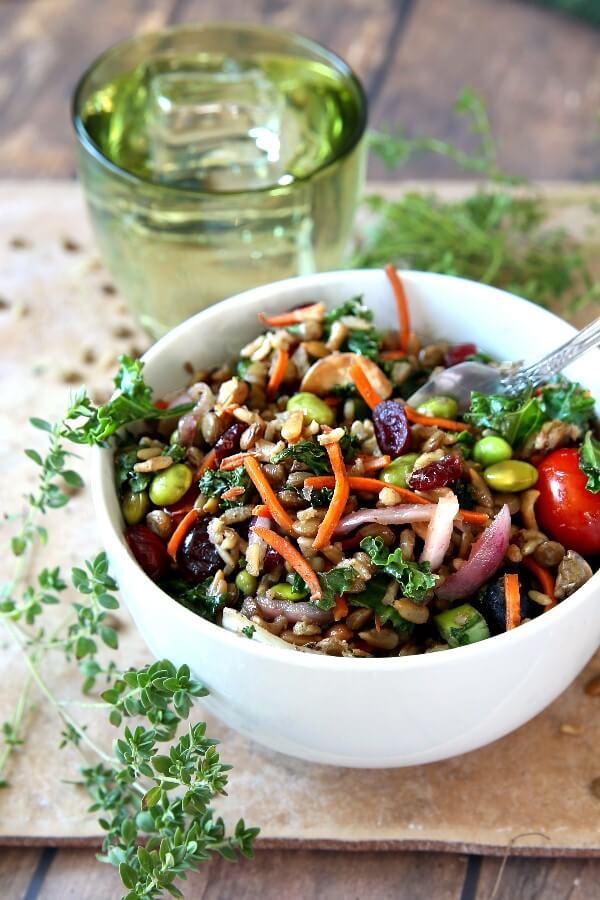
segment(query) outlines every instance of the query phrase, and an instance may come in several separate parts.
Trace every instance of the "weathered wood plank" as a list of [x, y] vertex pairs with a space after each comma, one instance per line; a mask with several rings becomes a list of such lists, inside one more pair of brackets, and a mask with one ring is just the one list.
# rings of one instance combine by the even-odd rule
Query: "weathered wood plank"
[[376, 72], [381, 50], [394, 10], [394, 0], [383, 0], [370, 10], [359, 0], [337, 7], [315, 0], [300, 4], [287, 0], [231, 0], [226, 5], [218, 0], [136, 0], [122, 4], [114, 0], [100, 4], [92, 0], [10, 0], [0, 6], [0, 32], [3, 50], [0, 54], [0, 173], [4, 176], [68, 176], [74, 174], [74, 138], [70, 121], [70, 96], [79, 76], [98, 54], [117, 41], [140, 32], [154, 30], [174, 22], [205, 22], [217, 19], [268, 23], [304, 33], [326, 43], [346, 57], [368, 84]]
[[544, 861], [527, 858], [509, 858], [503, 867], [501, 860], [486, 858], [482, 862], [474, 900], [532, 900], [590, 900], [600, 897], [600, 860], [548, 860]]
[[[219, 859], [212, 860], [201, 872], [190, 877], [185, 888], [186, 897], [201, 900], [279, 900], [284, 896], [289, 900], [347, 900], [351, 898], [367, 898], [373, 900], [458, 900], [461, 894], [467, 858], [440, 854], [398, 853], [352, 853], [312, 851], [260, 851], [254, 859], [234, 865]], [[111, 900], [120, 896], [118, 876], [110, 867], [95, 863], [89, 851], [61, 851], [55, 859], [39, 895], [39, 900]]]
[[[485, 96], [501, 148], [500, 162], [515, 173], [538, 178], [592, 178], [600, 175], [600, 151], [597, 140], [597, 113], [600, 106], [600, 30], [555, 12], [515, 0], [455, 0], [451, 3], [440, 3], [436, 0], [415, 0], [411, 15], [399, 41], [381, 92], [372, 109], [372, 125], [398, 122], [411, 134], [430, 134], [464, 143], [465, 129], [452, 113], [452, 104], [462, 87], [469, 84]], [[430, 158], [406, 167], [406, 177], [443, 177], [457, 173], [451, 163]]]
[[13, 849], [1, 848], [0, 853], [0, 896], [5, 900], [19, 900], [23, 897], [34, 874], [43, 851], [36, 849], [17, 848]]

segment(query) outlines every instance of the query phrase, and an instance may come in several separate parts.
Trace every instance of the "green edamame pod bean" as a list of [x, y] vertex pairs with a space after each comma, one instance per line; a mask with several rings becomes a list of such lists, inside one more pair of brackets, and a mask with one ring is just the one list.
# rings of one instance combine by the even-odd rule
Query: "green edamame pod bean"
[[490, 466], [509, 459], [512, 457], [512, 447], [504, 438], [497, 436], [490, 435], [482, 438], [476, 442], [473, 448], [473, 459], [484, 466]]
[[301, 392], [290, 397], [287, 403], [287, 411], [302, 410], [305, 416], [307, 422], [314, 420], [323, 425], [333, 426], [335, 423], [335, 415], [334, 410], [330, 407], [319, 397], [309, 392]]
[[458, 411], [457, 403], [452, 397], [438, 396], [429, 399], [418, 406], [417, 411], [420, 415], [454, 420]]
[[246, 596], [254, 595], [256, 591], [258, 583], [258, 579], [245, 570], [241, 570], [237, 575], [235, 579], [235, 584], [240, 591]]
[[536, 483], [538, 476], [538, 470], [532, 465], [524, 461], [511, 459], [491, 465], [483, 471], [483, 477], [490, 488], [499, 492], [520, 492], [532, 487]]
[[191, 486], [193, 478], [191, 469], [183, 463], [177, 463], [157, 473], [152, 480], [149, 491], [150, 498], [156, 506], [169, 506], [180, 500]]
[[293, 601], [298, 601], [304, 599], [307, 595], [307, 591], [295, 591], [292, 585], [286, 582], [276, 584], [270, 589], [273, 596], [279, 599]]
[[382, 470], [379, 477], [383, 482], [405, 488], [407, 487], [407, 478], [414, 468], [414, 464], [419, 455], [415, 453], [409, 453], [401, 456], [392, 461], [389, 465]]
[[150, 503], [148, 495], [145, 491], [127, 493], [123, 498], [121, 502], [121, 508], [124, 519], [128, 525], [134, 525], [140, 523], [150, 510]]

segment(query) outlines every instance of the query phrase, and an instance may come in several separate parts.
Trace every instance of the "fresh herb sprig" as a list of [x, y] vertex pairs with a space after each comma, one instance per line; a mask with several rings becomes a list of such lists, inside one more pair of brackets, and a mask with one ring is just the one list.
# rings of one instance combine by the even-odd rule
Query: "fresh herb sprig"
[[[86, 789], [105, 835], [100, 859], [118, 867], [128, 900], [182, 895], [175, 882], [216, 853], [230, 860], [252, 855], [252, 843], [258, 831], [240, 820], [229, 835], [221, 818], [215, 818], [209, 804], [214, 797], [224, 794], [230, 767], [222, 763], [204, 723], [191, 724], [180, 734], [182, 724], [190, 717], [193, 699], [208, 693], [184, 665], [178, 668], [166, 659], [138, 669], [120, 670], [115, 659], [103, 664], [98, 656], [101, 645], [111, 652], [118, 649], [118, 634], [108, 617], [119, 605], [115, 593], [118, 587], [108, 570], [108, 562], [104, 552], [71, 571], [71, 580], [80, 597], [70, 605], [68, 619], [50, 633], [43, 618], [45, 608], [59, 603], [68, 583], [59, 567], [46, 568], [26, 580], [24, 572], [38, 543], [46, 543], [50, 532], [38, 522], [47, 511], [68, 504], [72, 491], [82, 486], [81, 476], [66, 466], [70, 454], [61, 443], [63, 434], [80, 443], [103, 443], [112, 427], [134, 413], [132, 407], [106, 405], [101, 430], [98, 411], [89, 404], [87, 420], [80, 430], [35, 419], [31, 424], [49, 434], [49, 449], [45, 456], [32, 449], [25, 453], [40, 469], [37, 490], [29, 495], [21, 526], [10, 545], [16, 564], [14, 577], [2, 585], [0, 593], [0, 624], [21, 651], [27, 674], [12, 715], [1, 725], [4, 745], [0, 754], [0, 786], [8, 787], [4, 774], [12, 754], [28, 739], [24, 727], [32, 689], [39, 691], [58, 715], [61, 726], [61, 746], [74, 745], [86, 758], [76, 783]], [[50, 652], [62, 654], [79, 667], [83, 694], [94, 692], [100, 676], [107, 685], [98, 697], [82, 701], [63, 700], [55, 694], [43, 677], [40, 661]], [[74, 708], [107, 715], [112, 726], [124, 728], [110, 751], [98, 745], [87, 733], [87, 724], [72, 714]], [[141, 379], [141, 369], [134, 369], [134, 380]]]
[[569, 298], [573, 310], [598, 297], [600, 288], [591, 274], [589, 255], [584, 244], [563, 229], [548, 226], [549, 212], [545, 200], [533, 186], [505, 172], [498, 162], [496, 144], [484, 102], [473, 90], [464, 89], [454, 108], [467, 122], [479, 142], [471, 155], [447, 142], [429, 137], [410, 138], [404, 133], [373, 133], [370, 140], [371, 151], [390, 169], [400, 167], [418, 154], [431, 153], [451, 159], [460, 169], [483, 179], [483, 184], [464, 199], [444, 200], [431, 192], [410, 191], [398, 200], [391, 201], [380, 195], [368, 196], [365, 202], [373, 220], [363, 229], [350, 264], [356, 267], [379, 267], [391, 261], [402, 267], [460, 276], [504, 288], [544, 306]]

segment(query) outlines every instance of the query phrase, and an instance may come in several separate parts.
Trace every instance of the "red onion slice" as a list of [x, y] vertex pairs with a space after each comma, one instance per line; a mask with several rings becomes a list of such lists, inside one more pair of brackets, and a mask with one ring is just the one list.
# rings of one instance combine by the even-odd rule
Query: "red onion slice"
[[429, 561], [432, 571], [436, 571], [441, 565], [450, 545], [454, 524], [454, 519], [459, 511], [458, 497], [452, 492], [440, 496], [434, 514], [429, 523], [423, 551], [420, 558], [420, 562]]
[[397, 506], [382, 508], [367, 508], [358, 510], [346, 516], [341, 519], [335, 532], [335, 537], [341, 536], [364, 524], [371, 522], [382, 524], [400, 524], [416, 522], [429, 521], [435, 513], [437, 504], [403, 504]]
[[277, 598], [271, 598], [264, 596], [256, 596], [257, 605], [264, 616], [273, 619], [282, 614], [290, 622], [306, 621], [318, 624], [326, 624], [332, 620], [333, 614], [331, 610], [322, 610], [307, 601], [300, 601], [296, 602]]
[[467, 599], [483, 584], [494, 575], [502, 563], [509, 544], [511, 524], [511, 517], [509, 507], [505, 504], [493, 521], [482, 533], [478, 539], [473, 545], [468, 559], [460, 569], [446, 580], [436, 591], [439, 598], [448, 600]]

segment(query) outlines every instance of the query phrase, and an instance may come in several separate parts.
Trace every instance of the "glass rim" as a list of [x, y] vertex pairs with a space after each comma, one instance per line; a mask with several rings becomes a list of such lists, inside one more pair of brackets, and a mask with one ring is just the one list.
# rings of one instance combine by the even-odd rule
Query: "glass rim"
[[[113, 44], [95, 58], [78, 79], [71, 97], [71, 120], [79, 144], [102, 166], [125, 181], [161, 192], [179, 194], [187, 197], [200, 196], [231, 196], [290, 191], [307, 182], [338, 163], [355, 150], [366, 131], [368, 112], [368, 99], [360, 79], [348, 63], [336, 53], [313, 39], [298, 33], [268, 25], [257, 25], [241, 22], [215, 22], [198, 25], [179, 25], [141, 34]], [[359, 116], [357, 125], [344, 146], [330, 159], [322, 163], [305, 175], [292, 177], [285, 185], [274, 183], [256, 188], [228, 190], [214, 190], [164, 185], [128, 171], [107, 157], [89, 134], [80, 116], [81, 95], [87, 80], [98, 66], [113, 54], [152, 35], [166, 36], [186, 32], [199, 34], [217, 30], [230, 31], [239, 31], [258, 34], [264, 32], [290, 39], [299, 46], [307, 48], [324, 57], [331, 66], [353, 85], [357, 93], [359, 105]]]

